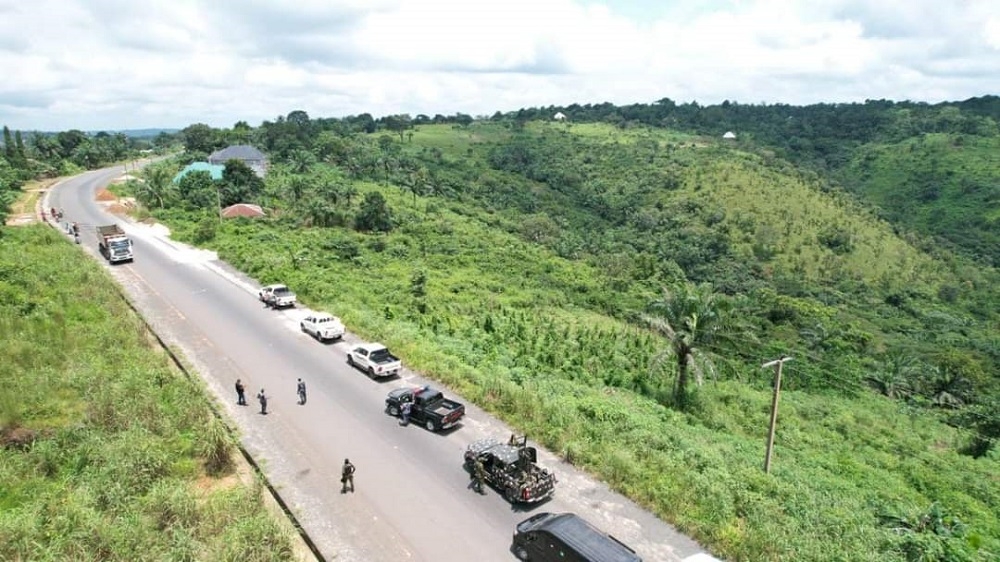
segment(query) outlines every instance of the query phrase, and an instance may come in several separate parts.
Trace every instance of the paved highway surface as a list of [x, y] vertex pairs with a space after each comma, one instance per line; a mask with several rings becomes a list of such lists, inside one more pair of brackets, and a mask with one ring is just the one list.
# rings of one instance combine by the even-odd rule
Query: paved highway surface
[[[510, 429], [469, 403], [464, 425], [439, 435], [416, 426], [403, 427], [383, 412], [386, 392], [400, 385], [426, 383], [409, 370], [399, 379], [377, 383], [346, 364], [346, 348], [358, 340], [349, 333], [342, 343], [322, 344], [299, 332], [298, 320], [306, 315], [305, 306], [285, 311], [267, 310], [256, 298], [257, 283], [219, 261], [214, 254], [172, 242], [163, 229], [124, 221], [109, 215], [95, 199], [95, 192], [123, 173], [122, 167], [86, 173], [55, 186], [42, 204], [64, 209], [65, 220], [80, 223], [81, 248], [97, 257], [95, 226], [119, 221], [134, 240], [135, 262], [108, 267], [164, 341], [184, 354], [241, 433], [242, 441], [327, 560], [351, 561], [444, 561], [511, 562], [510, 541], [515, 523], [538, 511], [575, 512], [629, 544], [648, 562], [713, 561], [699, 545], [623, 497], [545, 451], [539, 451], [539, 463], [555, 471], [559, 479], [554, 499], [532, 508], [513, 508], [493, 490], [481, 496], [468, 488], [469, 478], [462, 466], [462, 454], [469, 442], [488, 436], [506, 439]], [[347, 457], [357, 466], [356, 493], [340, 494], [340, 466]], [[233, 386], [238, 377], [246, 383], [249, 407], [236, 406]], [[297, 405], [296, 379], [302, 377], [308, 385], [308, 404]], [[268, 415], [261, 415], [254, 395], [263, 387], [269, 396]]]

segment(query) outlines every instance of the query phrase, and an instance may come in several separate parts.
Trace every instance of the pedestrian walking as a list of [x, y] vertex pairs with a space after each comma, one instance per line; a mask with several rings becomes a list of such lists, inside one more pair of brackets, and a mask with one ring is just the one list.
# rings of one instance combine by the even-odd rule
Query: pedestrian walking
[[484, 485], [485, 484], [486, 472], [481, 459], [477, 458], [474, 463], [472, 475], [473, 479], [473, 488], [480, 494], [485, 494]]
[[299, 399], [299, 404], [303, 406], [306, 402], [306, 386], [303, 380], [299, 377], [297, 384], [297, 392]]
[[262, 388], [258, 394], [257, 397], [259, 401], [261, 409], [260, 413], [266, 415], [267, 413], [267, 397], [263, 388]]
[[243, 406], [247, 406], [245, 395], [245, 387], [240, 378], [235, 382], [235, 388], [237, 395], [237, 405]]
[[350, 490], [353, 494], [354, 490], [353, 476], [355, 472], [355, 467], [346, 457], [342, 469], [342, 478], [341, 476], [342, 488], [341, 493], [346, 493], [348, 484], [350, 485]]
[[401, 418], [400, 425], [408, 425], [410, 421], [410, 417], [412, 408], [412, 402], [404, 402], [401, 408]]

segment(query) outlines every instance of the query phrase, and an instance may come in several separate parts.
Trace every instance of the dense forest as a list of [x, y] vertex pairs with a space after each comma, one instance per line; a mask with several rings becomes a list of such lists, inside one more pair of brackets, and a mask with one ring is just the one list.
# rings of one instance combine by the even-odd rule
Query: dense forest
[[[404, 352], [405, 358], [646, 505], [733, 560], [988, 560], [1000, 551], [1000, 486], [995, 477], [1000, 459], [1000, 343], [998, 327], [1000, 172], [989, 156], [997, 151], [1000, 97], [932, 105], [889, 101], [811, 106], [659, 103], [532, 108], [475, 119], [469, 115], [315, 118], [300, 110], [253, 128], [242, 121], [229, 130], [191, 124], [173, 139], [185, 149], [178, 157], [149, 166], [127, 189], [143, 204], [142, 214], [167, 223], [177, 238], [216, 249], [223, 258], [260, 279], [290, 282], [306, 303], [336, 311], [354, 332], [383, 339]], [[263, 180], [234, 160], [217, 183], [204, 171], [172, 181], [181, 166], [236, 142], [256, 145], [267, 153], [272, 167]], [[766, 422], [771, 380], [760, 365], [787, 355], [775, 478], [760, 475], [761, 424]], [[218, 222], [219, 205], [254, 202], [269, 210], [267, 219]], [[26, 156], [7, 165], [33, 160], [55, 167], [56, 161], [15, 140]]]

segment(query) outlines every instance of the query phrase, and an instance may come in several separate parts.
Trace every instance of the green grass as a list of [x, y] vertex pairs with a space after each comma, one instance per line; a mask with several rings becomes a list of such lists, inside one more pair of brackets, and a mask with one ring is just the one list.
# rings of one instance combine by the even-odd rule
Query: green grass
[[[767, 375], [752, 373], [758, 383], [721, 382], [702, 389], [695, 415], [683, 415], [660, 405], [654, 398], [666, 394], [669, 385], [648, 371], [658, 346], [651, 336], [589, 308], [588, 301], [603, 295], [599, 272], [584, 263], [561, 260], [511, 234], [491, 230], [483, 221], [438, 207], [426, 216], [410, 215], [410, 197], [388, 189], [390, 205], [406, 217], [403, 227], [377, 240], [336, 229], [283, 229], [261, 222], [226, 222], [213, 245], [225, 260], [263, 280], [282, 280], [295, 287], [305, 304], [340, 314], [353, 332], [388, 343], [411, 366], [441, 381], [672, 522], [729, 560], [902, 560], [902, 538], [878, 523], [884, 514], [911, 516], [940, 501], [956, 514], [986, 546], [981, 552], [999, 551], [1000, 526], [993, 508], [1000, 499], [997, 458], [970, 459], [956, 452], [968, 437], [925, 413], [867, 394], [854, 399], [789, 392], [783, 397], [774, 472], [766, 477], [761, 469], [770, 395], [765, 386]], [[417, 313], [409, 281], [420, 268], [428, 272], [427, 312]], [[341, 247], [343, 240], [354, 240], [359, 254], [345, 260], [328, 248]], [[291, 249], [305, 249], [308, 259], [291, 266]], [[794, 386], [796, 370], [786, 376]]]
[[32, 227], [0, 229], [0, 397], [0, 427], [7, 436], [12, 431], [33, 433], [35, 441], [25, 448], [0, 448], [0, 560], [291, 560], [291, 537], [261, 505], [261, 487], [239, 484], [228, 462], [206, 467], [208, 454], [223, 450], [232, 455], [232, 443], [219, 436], [203, 389], [171, 368], [165, 355], [153, 350], [143, 324], [120, 297], [104, 270], [48, 227]]
[[861, 147], [855, 151], [854, 157], [840, 173], [841, 179], [849, 188], [880, 208], [886, 217], [907, 227], [945, 240], [982, 262], [997, 265], [1000, 254], [1000, 231], [997, 219], [1000, 213], [1000, 170], [996, 165], [996, 155], [1000, 147], [1000, 138], [947, 134], [929, 134], [892, 144], [874, 144]]
[[[660, 130], [575, 124], [529, 123], [522, 130], [482, 121], [469, 127], [422, 126], [398, 147], [409, 166], [427, 166], [437, 197], [416, 196], [384, 181], [382, 169], [358, 173], [354, 202], [337, 201], [337, 209], [349, 222], [365, 192], [378, 189], [385, 197], [398, 227], [386, 234], [362, 234], [347, 228], [305, 228], [295, 214], [302, 211], [272, 179], [268, 189], [276, 205], [289, 212], [273, 219], [226, 221], [208, 243], [224, 259], [263, 282], [283, 281], [294, 287], [305, 305], [339, 314], [353, 332], [392, 347], [408, 365], [437, 379], [636, 500], [730, 560], [991, 560], [1000, 550], [998, 454], [976, 459], [960, 454], [972, 436], [948, 424], [948, 413], [921, 406], [921, 379], [912, 378], [915, 402], [892, 401], [869, 392], [866, 381], [885, 350], [902, 350], [927, 363], [942, 357], [990, 391], [995, 274], [945, 252], [927, 254], [918, 238], [897, 235], [892, 227], [818, 177], [770, 156], [745, 153], [732, 144]], [[736, 315], [747, 324], [741, 338], [712, 349], [722, 376], [698, 392], [690, 414], [668, 408], [673, 372], [656, 359], [667, 343], [642, 327], [636, 316], [663, 286], [684, 279], [712, 282], [735, 296]], [[761, 469], [770, 393], [761, 362], [786, 353], [796, 356], [786, 372], [774, 471], [766, 476]], [[156, 211], [180, 240], [195, 240], [198, 217], [176, 211]], [[365, 139], [354, 141], [391, 165], [394, 158]], [[426, 273], [426, 292], [414, 291], [413, 279]], [[938, 527], [919, 526], [943, 512]]]

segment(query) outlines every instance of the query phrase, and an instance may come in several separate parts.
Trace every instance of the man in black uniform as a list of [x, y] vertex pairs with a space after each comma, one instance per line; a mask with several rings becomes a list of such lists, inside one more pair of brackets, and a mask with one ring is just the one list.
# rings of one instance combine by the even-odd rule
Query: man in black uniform
[[346, 493], [348, 484], [350, 484], [350, 488], [352, 493], [354, 492], [353, 475], [355, 471], [355, 467], [346, 457], [342, 469], [342, 476], [341, 480], [342, 484], [342, 488], [341, 493]]
[[241, 379], [237, 379], [235, 384], [235, 388], [237, 395], [237, 405], [245, 406], [247, 405], [245, 395], [245, 387], [241, 381]]
[[297, 391], [299, 398], [299, 404], [303, 406], [306, 402], [306, 386], [303, 380], [299, 377], [297, 384]]
[[260, 413], [266, 415], [267, 413], [267, 397], [263, 388], [262, 388], [258, 394], [257, 397], [260, 403], [261, 409]]

